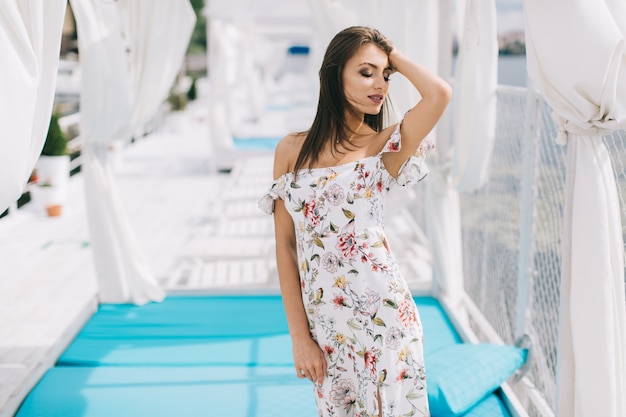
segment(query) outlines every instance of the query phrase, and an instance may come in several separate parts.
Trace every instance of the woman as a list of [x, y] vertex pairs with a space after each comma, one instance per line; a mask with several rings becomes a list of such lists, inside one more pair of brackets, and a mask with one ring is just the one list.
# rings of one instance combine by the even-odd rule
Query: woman
[[[274, 182], [269, 192], [260, 202], [261, 209], [274, 214], [277, 263], [282, 296], [293, 346], [296, 376], [314, 381], [319, 416], [393, 417], [402, 415], [429, 416], [423, 358], [422, 330], [416, 306], [389, 248], [383, 229], [383, 209], [385, 194], [393, 186], [415, 183], [426, 175], [425, 154], [433, 147], [429, 140], [422, 142], [441, 116], [450, 98], [451, 90], [445, 82], [395, 49], [389, 41], [375, 29], [352, 27], [338, 33], [328, 46], [320, 71], [320, 93], [316, 117], [308, 132], [290, 134], [280, 141], [275, 151]], [[423, 97], [397, 125], [383, 126], [390, 76], [396, 72], [405, 76]]]

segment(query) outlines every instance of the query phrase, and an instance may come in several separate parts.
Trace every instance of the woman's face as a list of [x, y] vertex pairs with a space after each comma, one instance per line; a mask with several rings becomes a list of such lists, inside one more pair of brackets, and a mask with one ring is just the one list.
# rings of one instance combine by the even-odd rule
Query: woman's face
[[343, 78], [344, 92], [347, 100], [356, 110], [365, 114], [369, 114], [374, 115], [379, 113], [388, 92], [388, 83], [389, 77], [392, 71], [389, 64], [388, 56], [384, 51], [374, 44], [369, 43], [364, 45], [347, 61], [343, 70]]

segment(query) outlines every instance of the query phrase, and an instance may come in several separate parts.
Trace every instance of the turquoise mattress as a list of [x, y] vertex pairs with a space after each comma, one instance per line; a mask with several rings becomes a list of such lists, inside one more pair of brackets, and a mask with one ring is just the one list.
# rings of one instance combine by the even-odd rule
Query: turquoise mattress
[[[280, 296], [258, 296], [226, 296], [170, 297], [162, 302], [142, 306], [120, 305], [102, 305], [59, 359], [56, 365], [48, 371], [26, 398], [18, 412], [17, 417], [62, 417], [85, 416], [89, 417], [194, 416], [204, 415], [234, 417], [295, 417], [317, 416], [310, 381], [296, 378], [292, 365], [291, 346]], [[424, 328], [426, 364], [428, 370], [428, 356], [443, 347], [461, 342], [438, 302], [432, 298], [416, 298]], [[466, 416], [496, 417], [509, 416], [496, 394], [490, 394]]]

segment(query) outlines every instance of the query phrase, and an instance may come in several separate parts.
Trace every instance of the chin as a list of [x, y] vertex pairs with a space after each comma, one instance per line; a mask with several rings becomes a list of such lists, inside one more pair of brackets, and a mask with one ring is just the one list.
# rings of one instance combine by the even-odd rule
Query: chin
[[381, 112], [382, 108], [382, 105], [378, 106], [367, 106], [361, 109], [364, 114], [371, 115], [377, 115]]

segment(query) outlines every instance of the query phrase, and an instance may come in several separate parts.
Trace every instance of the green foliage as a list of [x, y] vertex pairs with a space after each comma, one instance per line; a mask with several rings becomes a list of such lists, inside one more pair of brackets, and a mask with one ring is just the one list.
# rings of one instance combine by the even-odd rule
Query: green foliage
[[196, 78], [193, 78], [190, 87], [187, 92], [186, 96], [188, 101], [192, 101], [196, 99], [197, 97], [197, 91], [196, 82]]
[[41, 155], [51, 156], [67, 155], [67, 146], [68, 142], [67, 138], [61, 129], [58, 120], [58, 115], [53, 113], [51, 117], [48, 131]]
[[172, 111], [181, 111], [185, 109], [187, 104], [187, 98], [186, 94], [172, 91], [167, 99]]
[[188, 53], [193, 53], [206, 52], [207, 48], [207, 25], [206, 18], [202, 12], [205, 4], [205, 0], [190, 0], [191, 5], [194, 10], [196, 17], [196, 22], [188, 47]]

